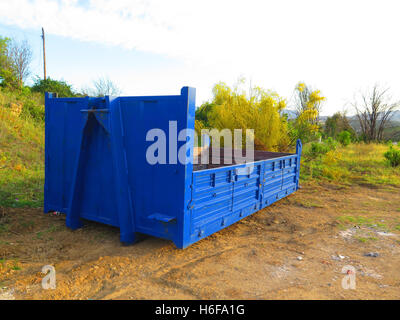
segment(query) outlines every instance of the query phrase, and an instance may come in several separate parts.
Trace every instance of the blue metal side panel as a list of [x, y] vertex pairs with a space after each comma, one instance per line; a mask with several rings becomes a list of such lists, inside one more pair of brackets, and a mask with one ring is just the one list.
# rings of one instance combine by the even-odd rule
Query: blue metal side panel
[[259, 210], [261, 196], [260, 179], [262, 172], [263, 162], [258, 162], [254, 164], [254, 169], [249, 175], [239, 175], [237, 169], [245, 167], [242, 165], [223, 167], [214, 169], [202, 170], [193, 172], [192, 199], [192, 205], [190, 214], [192, 219], [190, 241], [193, 243], [236, 222], [255, 211]]
[[192, 197], [190, 215], [192, 220], [191, 225], [190, 243], [193, 243], [214, 233], [269, 205], [290, 194], [298, 189], [299, 165], [301, 150], [301, 142], [298, 143], [297, 153], [289, 156], [255, 162], [253, 171], [248, 175], [239, 175], [237, 169], [244, 166], [240, 165], [203, 170], [193, 172]]
[[285, 157], [286, 158], [268, 160], [264, 162], [263, 196], [263, 201], [261, 205], [263, 207], [267, 206], [296, 190], [296, 184], [297, 162], [298, 157], [295, 153], [294, 155]]
[[300, 167], [302, 148], [302, 143], [300, 139], [298, 139], [296, 145], [296, 152], [297, 156], [296, 165], [296, 190], [300, 188], [299, 184], [300, 176]]
[[73, 159], [75, 159], [77, 153], [76, 142], [79, 139], [80, 133], [78, 129], [81, 115], [80, 110], [88, 107], [89, 102], [89, 98], [66, 98], [54, 99], [52, 95], [46, 94], [45, 123], [45, 188], [44, 211], [56, 211], [65, 212], [68, 205], [69, 193], [69, 189], [73, 172]]
[[178, 141], [176, 151], [170, 150], [171, 145], [168, 136], [170, 121], [176, 121], [177, 133], [184, 129], [194, 129], [194, 107], [195, 89], [184, 87], [180, 96], [140, 97], [120, 97], [122, 119], [124, 126], [124, 141], [128, 170], [128, 180], [131, 187], [135, 213], [136, 231], [173, 240], [178, 247], [182, 247], [184, 241], [183, 236], [185, 225], [184, 219], [190, 197], [190, 189], [192, 173], [192, 164], [184, 165], [178, 161], [174, 164], [149, 164], [146, 158], [146, 151], [155, 141], [146, 141], [146, 134], [152, 129], [162, 129], [166, 134], [166, 159], [168, 163], [171, 158], [177, 158], [177, 152], [182, 148], [188, 148], [193, 145], [193, 141]]

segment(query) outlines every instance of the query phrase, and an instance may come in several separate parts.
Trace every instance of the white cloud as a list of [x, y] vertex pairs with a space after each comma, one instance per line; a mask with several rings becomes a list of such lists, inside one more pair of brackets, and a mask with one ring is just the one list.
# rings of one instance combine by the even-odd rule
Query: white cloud
[[399, 74], [398, 14], [397, 1], [348, 1], [340, 0], [332, 2], [314, 0], [294, 1], [264, 1], [250, 0], [246, 1], [204, 0], [200, 1], [156, 0], [147, 1], [115, 0], [77, 1], [21, 0], [9, 1], [0, 1], [0, 21], [5, 24], [15, 25], [21, 28], [39, 28], [43, 25], [47, 33], [83, 40], [165, 55], [184, 60], [187, 67], [186, 77], [190, 75], [204, 90], [219, 80], [233, 81], [240, 73], [252, 78], [253, 82], [265, 87], [276, 89], [279, 93], [288, 96], [297, 81], [304, 80], [321, 89], [328, 97], [328, 109], [341, 109], [346, 99], [350, 99], [353, 92], [363, 86], [378, 81], [391, 85], [393, 89], [400, 91]]

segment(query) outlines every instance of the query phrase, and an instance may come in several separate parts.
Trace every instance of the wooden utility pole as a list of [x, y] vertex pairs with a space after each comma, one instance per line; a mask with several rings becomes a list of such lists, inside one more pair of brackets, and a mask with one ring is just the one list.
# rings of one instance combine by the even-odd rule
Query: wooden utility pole
[[42, 28], [42, 32], [43, 48], [43, 57], [44, 73], [44, 80], [46, 80], [46, 62], [45, 45], [45, 36], [43, 26]]

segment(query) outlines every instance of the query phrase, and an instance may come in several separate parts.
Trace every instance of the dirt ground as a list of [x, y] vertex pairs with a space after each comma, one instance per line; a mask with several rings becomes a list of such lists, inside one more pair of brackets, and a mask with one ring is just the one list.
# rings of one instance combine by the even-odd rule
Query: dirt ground
[[[177, 249], [169, 241], [148, 237], [133, 246], [122, 246], [119, 241], [119, 229], [87, 221], [84, 228], [71, 232], [65, 226], [65, 217], [42, 213], [41, 209], [0, 209], [2, 228], [0, 232], [0, 299], [400, 299], [400, 188], [373, 189], [366, 187], [304, 186], [298, 192], [259, 212], [183, 250]], [[44, 276], [41, 272], [43, 265], [53, 265], [56, 271], [56, 289], [42, 290], [41, 281]], [[342, 268], [349, 265], [354, 267], [356, 288], [345, 290], [342, 286]], [[364, 255], [371, 252], [379, 254], [375, 257]]]

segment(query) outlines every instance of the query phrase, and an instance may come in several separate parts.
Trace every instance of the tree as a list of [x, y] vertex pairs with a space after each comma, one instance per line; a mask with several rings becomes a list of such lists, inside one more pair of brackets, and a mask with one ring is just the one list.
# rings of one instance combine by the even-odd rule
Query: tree
[[322, 102], [326, 100], [326, 98], [322, 96], [319, 90], [313, 90], [301, 82], [295, 87], [295, 100], [296, 114], [297, 116], [295, 120], [289, 122], [289, 134], [291, 138], [290, 144], [293, 144], [297, 139], [301, 139], [303, 143], [311, 140], [319, 134], [320, 127], [319, 124], [319, 115], [321, 108]]
[[15, 71], [12, 61], [10, 57], [9, 51], [11, 40], [12, 39], [0, 37], [0, 85], [3, 87], [9, 87], [14, 88], [18, 86], [18, 83]]
[[111, 81], [108, 77], [99, 77], [98, 79], [93, 82], [94, 88], [94, 92], [93, 90], [92, 95], [99, 97], [106, 96], [106, 95], [113, 96], [118, 96], [121, 92], [121, 91], [117, 86], [116, 84]]
[[14, 40], [10, 42], [8, 50], [8, 54], [12, 64], [12, 67], [14, 70], [20, 87], [22, 87], [24, 81], [30, 73], [30, 64], [32, 60], [32, 52], [31, 48], [29, 44], [26, 40], [19, 42]]
[[212, 113], [213, 109], [216, 106], [212, 103], [210, 102], [206, 102], [196, 109], [195, 114], [195, 120], [201, 122], [203, 127], [207, 127], [210, 125], [209, 122], [209, 118]]
[[35, 92], [45, 93], [46, 92], [56, 93], [59, 97], [73, 97], [77, 95], [73, 92], [71, 85], [70, 85], [63, 81], [54, 80], [49, 77], [45, 80], [38, 77], [37, 77], [33, 86], [32, 87], [32, 91]]
[[275, 151], [286, 149], [288, 145], [287, 126], [286, 118], [280, 115], [280, 111], [284, 109], [286, 105], [286, 101], [280, 97], [275, 92], [267, 91], [259, 87], [252, 87], [248, 93], [240, 88], [245, 81], [242, 79], [232, 88], [221, 82], [215, 85], [213, 89], [213, 97], [212, 101], [204, 105], [197, 112], [198, 115], [202, 115], [208, 126], [219, 130], [228, 129], [232, 131], [235, 129], [254, 129], [254, 137], [255, 149]]
[[389, 94], [389, 88], [380, 88], [378, 84], [375, 84], [371, 90], [360, 94], [358, 98], [356, 98], [353, 104], [356, 111], [356, 115], [360, 125], [361, 134], [367, 142], [374, 141], [381, 141], [383, 138], [383, 133], [394, 111], [400, 104], [400, 102], [391, 102], [391, 97]]
[[4, 38], [0, 37], [0, 72], [9, 67], [10, 63], [10, 61], [8, 55], [8, 46], [10, 39], [8, 38]]
[[324, 134], [326, 137], [330, 137], [337, 138], [338, 134], [343, 131], [346, 131], [350, 133], [353, 138], [355, 135], [354, 129], [351, 126], [345, 112], [336, 112], [335, 114], [327, 118], [324, 125]]
[[303, 82], [299, 82], [295, 89], [295, 102], [296, 112], [298, 117], [305, 113], [309, 113], [308, 118], [309, 123], [317, 124], [319, 120], [319, 115], [321, 110], [322, 102], [327, 99], [322, 96], [320, 90], [313, 90]]

